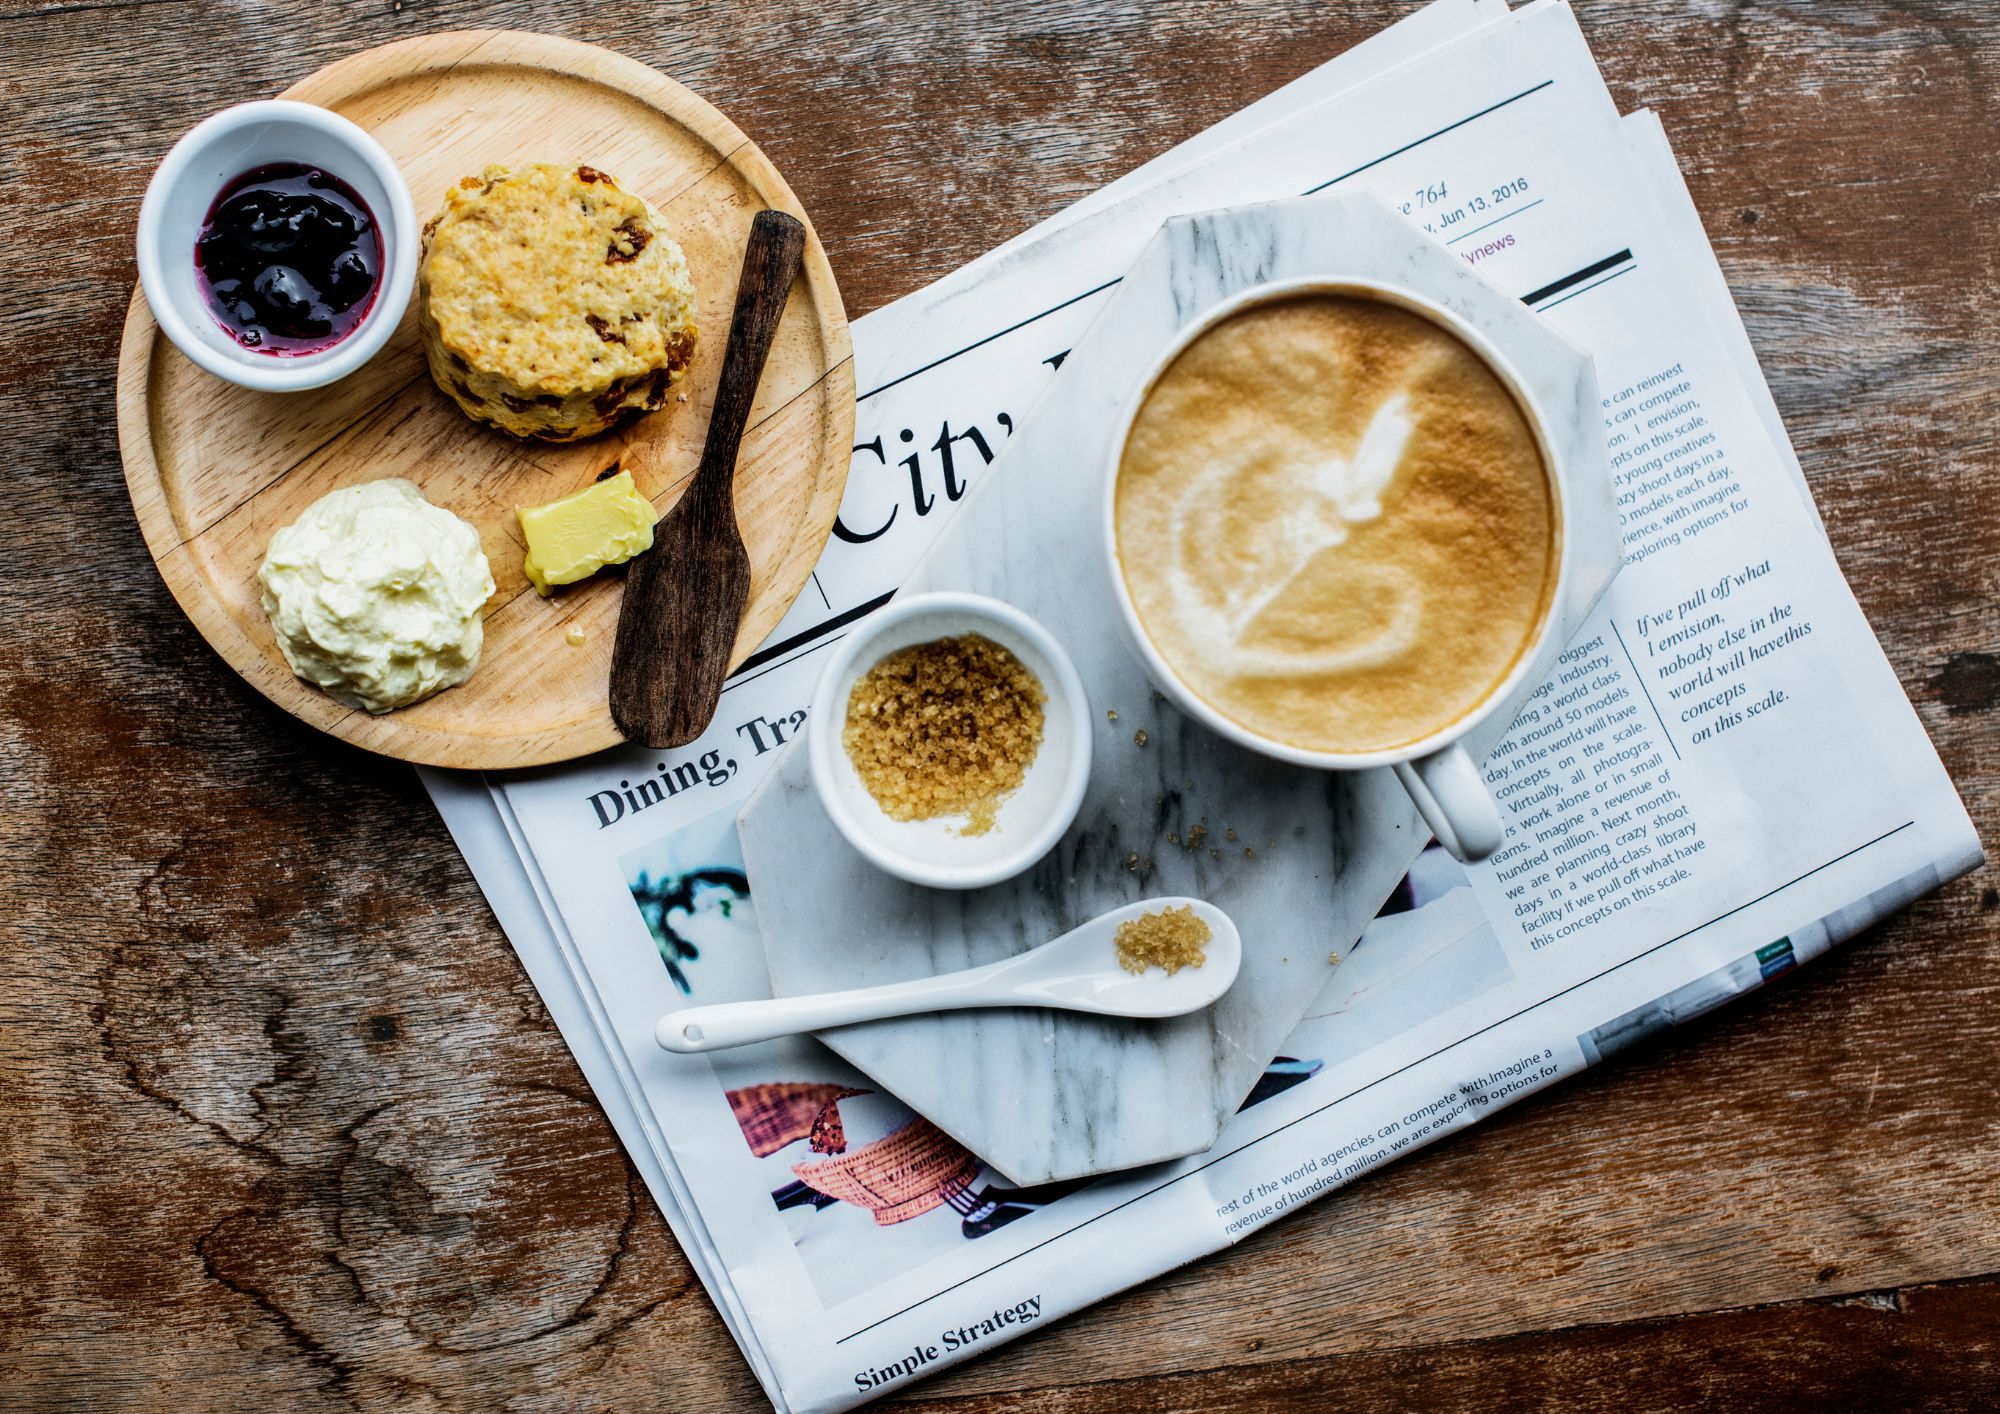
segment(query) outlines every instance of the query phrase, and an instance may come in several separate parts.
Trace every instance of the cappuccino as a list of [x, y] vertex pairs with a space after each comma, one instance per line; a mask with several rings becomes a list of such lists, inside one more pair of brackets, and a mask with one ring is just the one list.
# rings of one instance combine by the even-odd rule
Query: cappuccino
[[1506, 384], [1471, 346], [1431, 319], [1363, 294], [1308, 294], [1248, 309], [1201, 333], [1156, 380], [1131, 423], [1117, 472], [1114, 518], [1118, 565], [1144, 631], [1175, 676], [1196, 696], [1255, 736], [1312, 752], [1355, 754], [1401, 749], [1440, 733], [1483, 705], [1537, 639], [1556, 589], [1561, 531], [1551, 479], [1532, 424]]

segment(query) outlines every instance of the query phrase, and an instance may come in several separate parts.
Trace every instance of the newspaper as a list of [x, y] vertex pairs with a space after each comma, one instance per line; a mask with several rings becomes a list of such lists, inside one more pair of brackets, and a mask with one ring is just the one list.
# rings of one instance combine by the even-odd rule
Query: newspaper
[[[621, 749], [560, 768], [479, 778], [426, 770], [425, 781], [592, 1086], [776, 1408], [831, 1411], [863, 1402], [1233, 1241], [1311, 1198], [1793, 968], [1981, 859], [1972, 826], [1837, 568], [1765, 383], [1656, 119], [1618, 117], [1567, 6], [1440, 2], [918, 295], [855, 322], [859, 444], [839, 527], [800, 603], [732, 681], [712, 731], [679, 753]], [[1433, 848], [1423, 854], [1207, 1154], [1091, 1182], [1016, 1188], [808, 1037], [704, 1057], [667, 1056], [650, 1043], [650, 1020], [676, 1005], [769, 994], [750, 891], [735, 840], [734, 813], [797, 733], [821, 658], [843, 628], [883, 600], [981, 478], [1006, 475], [1005, 448], [1128, 262], [1166, 215], [1340, 185], [1375, 190], [1596, 357], [1628, 566], [1485, 768], [1510, 817], [1507, 846], [1470, 870]], [[655, 800], [628, 794], [634, 777], [671, 783]]]

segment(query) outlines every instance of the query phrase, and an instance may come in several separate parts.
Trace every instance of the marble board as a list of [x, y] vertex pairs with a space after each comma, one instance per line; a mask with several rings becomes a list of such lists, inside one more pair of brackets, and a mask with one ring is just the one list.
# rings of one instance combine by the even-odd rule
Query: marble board
[[[1562, 628], [1526, 682], [1537, 684], [1620, 567], [1619, 539], [1592, 360], [1371, 195], [1339, 193], [1185, 216], [1165, 223], [1076, 348], [1002, 459], [980, 480], [905, 589], [964, 589], [1004, 599], [1040, 619], [1070, 651], [1089, 693], [1097, 737], [1089, 789], [1076, 821], [1040, 864], [1011, 882], [962, 894], [911, 886], [875, 869], [844, 841], [817, 803], [804, 750], [792, 748], [743, 811], [738, 828], [778, 996], [904, 980], [989, 962], [1039, 944], [1119, 905], [1161, 895], [1199, 895], [1229, 911], [1243, 933], [1244, 961], [1236, 985], [1209, 1011], [1139, 1024], [1032, 1009], [962, 1012], [844, 1027], [820, 1039], [1018, 1185], [1081, 1177], [1184, 1156], [1207, 1148], [1429, 837], [1390, 771], [1323, 773], [1280, 765], [1225, 742], [1158, 699], [1122, 641], [1098, 538], [1102, 479], [1116, 420], [1148, 368], [1178, 330], [1232, 293], [1270, 280], [1308, 276], [1364, 276], [1418, 290], [1469, 321], [1510, 361], [1544, 413], [1567, 495], [1574, 557]], [[1504, 732], [1507, 710], [1469, 744], [1482, 759]]]

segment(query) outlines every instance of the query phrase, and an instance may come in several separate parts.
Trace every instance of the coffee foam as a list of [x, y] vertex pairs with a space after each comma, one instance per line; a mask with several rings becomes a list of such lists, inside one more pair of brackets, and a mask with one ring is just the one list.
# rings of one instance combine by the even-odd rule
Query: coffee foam
[[1483, 703], [1538, 632], [1554, 585], [1557, 525], [1547, 474], [1532, 429], [1505, 384], [1450, 331], [1403, 309], [1359, 296], [1309, 296], [1250, 309], [1200, 336], [1157, 381], [1134, 420], [1120, 466], [1115, 513], [1120, 565], [1144, 628], [1177, 676], [1213, 707], [1258, 735], [1311, 750], [1350, 753], [1394, 748], [1432, 735]]

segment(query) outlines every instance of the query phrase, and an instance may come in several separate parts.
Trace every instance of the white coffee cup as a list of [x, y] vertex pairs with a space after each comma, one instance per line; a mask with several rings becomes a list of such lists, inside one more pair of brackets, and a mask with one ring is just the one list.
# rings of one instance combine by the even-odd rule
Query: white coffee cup
[[[1427, 825], [1449, 852], [1465, 863], [1483, 859], [1499, 848], [1505, 833], [1498, 805], [1462, 741], [1513, 699], [1556, 628], [1571, 578], [1572, 548], [1568, 536], [1564, 485], [1544, 418], [1521, 378], [1491, 343], [1459, 317], [1416, 291], [1370, 279], [1323, 277], [1266, 283], [1234, 294], [1182, 329], [1141, 380], [1117, 423], [1105, 476], [1100, 528], [1112, 589], [1128, 642], [1158, 689], [1186, 714], [1228, 740], [1275, 759], [1315, 769], [1354, 770], [1393, 767]], [[1155, 646], [1141, 621], [1120, 562], [1116, 524], [1117, 481], [1127, 438], [1143, 404], [1161, 375], [1194, 341], [1230, 317], [1265, 304], [1311, 295], [1358, 296], [1400, 307], [1425, 318], [1456, 336], [1485, 362], [1514, 397], [1534, 435], [1550, 485], [1558, 568], [1556, 584], [1534, 635], [1509, 672], [1475, 708], [1432, 735], [1394, 749], [1368, 752], [1331, 752], [1308, 749], [1262, 736], [1216, 709], [1180, 679]]]

